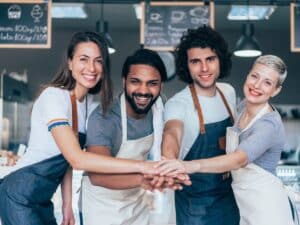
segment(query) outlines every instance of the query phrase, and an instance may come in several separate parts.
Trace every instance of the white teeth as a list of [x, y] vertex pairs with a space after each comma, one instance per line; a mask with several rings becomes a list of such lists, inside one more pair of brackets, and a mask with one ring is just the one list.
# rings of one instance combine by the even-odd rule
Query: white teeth
[[88, 80], [95, 80], [96, 78], [96, 76], [92, 75], [84, 75], [84, 77]]
[[148, 97], [134, 96], [134, 97], [138, 103], [143, 103], [141, 104], [145, 103], [144, 104], [149, 102], [150, 100], [150, 98]]

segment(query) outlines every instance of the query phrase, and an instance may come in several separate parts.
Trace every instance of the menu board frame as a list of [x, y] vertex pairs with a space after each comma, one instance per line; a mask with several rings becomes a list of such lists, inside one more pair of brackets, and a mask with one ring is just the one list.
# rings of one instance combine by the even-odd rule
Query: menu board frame
[[47, 40], [43, 43], [35, 43], [31, 42], [25, 43], [17, 43], [12, 40], [11, 43], [0, 43], [0, 48], [29, 48], [33, 49], [36, 48], [40, 49], [47, 48], [51, 48], [51, 39], [52, 33], [51, 35], [52, 28], [52, 24], [51, 11], [52, 1], [50, 0], [0, 0], [0, 6], [1, 8], [1, 4], [14, 4], [18, 5], [33, 4], [31, 5], [38, 4], [44, 4], [47, 8], [47, 20], [46, 18], [47, 24], [46, 22], [47, 30]]
[[[297, 8], [300, 10], [300, 4], [291, 3], [290, 6], [290, 26], [291, 34], [290, 32], [291, 42], [291, 51], [294, 52], [300, 52], [300, 12], [297, 16], [296, 12]], [[299, 26], [296, 26], [297, 25]]]
[[[147, 22], [146, 19], [146, 4], [145, 2], [141, 2], [142, 13], [142, 17], [140, 21], [140, 43], [146, 48], [158, 51], [173, 51], [175, 47], [176, 46], [159, 46], [149, 45], [145, 44], [145, 35], [146, 29], [145, 27]], [[204, 6], [207, 4], [206, 3], [202, 1], [196, 2], [165, 2], [161, 1], [163, 2], [153, 2], [147, 3], [150, 7], [161, 6], [167, 6], [165, 7], [172, 6], [180, 6], [178, 7], [185, 6], [189, 6], [193, 7], [198, 6]], [[215, 19], [214, 12], [214, 4], [211, 0], [208, 4], [209, 10], [209, 26], [213, 28], [214, 28], [214, 17]]]

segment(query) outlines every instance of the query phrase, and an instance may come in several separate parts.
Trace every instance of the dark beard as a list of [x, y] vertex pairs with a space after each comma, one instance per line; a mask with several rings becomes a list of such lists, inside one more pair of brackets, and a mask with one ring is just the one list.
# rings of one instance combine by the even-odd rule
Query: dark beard
[[[138, 114], [147, 114], [148, 112], [159, 96], [156, 96], [154, 99], [152, 94], [146, 94], [136, 93], [132, 93], [132, 96], [128, 95], [126, 88], [125, 89], [125, 96], [127, 101], [130, 105], [134, 112]], [[134, 99], [135, 95], [137, 97], [144, 97], [151, 98], [151, 100], [148, 105], [144, 108], [140, 108], [135, 102]]]

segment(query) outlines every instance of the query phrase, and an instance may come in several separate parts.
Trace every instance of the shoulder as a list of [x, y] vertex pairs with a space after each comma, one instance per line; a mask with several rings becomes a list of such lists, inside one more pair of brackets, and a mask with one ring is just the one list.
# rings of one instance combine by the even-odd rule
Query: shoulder
[[[273, 112], [268, 113], [263, 116], [259, 119], [255, 125], [256, 129], [265, 132], [268, 130], [274, 134], [282, 131], [282, 132], [284, 131], [283, 124], [283, 123], [279, 114], [277, 111], [273, 111]], [[275, 131], [277, 132], [274, 132]]]
[[69, 95], [69, 92], [70, 91], [59, 88], [53, 87], [47, 87], [47, 88], [43, 90], [36, 100], [35, 103], [35, 105], [40, 105], [43, 107], [45, 106], [46, 108], [53, 107], [55, 108], [60, 107], [58, 108], [65, 107], [69, 107], [69, 106], [71, 103]]
[[49, 100], [54, 99], [58, 99], [60, 100], [65, 99], [69, 96], [69, 92], [70, 91], [55, 87], [48, 87], [43, 90], [38, 98], [39, 99], [47, 99]]
[[113, 126], [120, 118], [119, 114], [116, 111], [118, 106], [117, 102], [113, 102], [113, 103], [109, 109], [106, 113], [104, 113], [100, 105], [99, 105], [92, 111], [90, 116], [89, 117], [88, 126], [91, 127], [99, 126], [106, 127]]
[[184, 105], [191, 101], [192, 101], [191, 94], [188, 86], [186, 87], [182, 90], [177, 93], [167, 101], [165, 106], [166, 108], [170, 105], [173, 104], [171, 105], [175, 104]]
[[224, 95], [230, 97], [234, 97], [236, 96], [235, 91], [235, 90], [232, 85], [228, 84], [230, 83], [217, 82], [217, 84], [216, 84], [218, 88], [222, 91]]
[[226, 83], [217, 82], [217, 87], [221, 90], [225, 97], [234, 115], [236, 114], [236, 93], [234, 88], [230, 84]]

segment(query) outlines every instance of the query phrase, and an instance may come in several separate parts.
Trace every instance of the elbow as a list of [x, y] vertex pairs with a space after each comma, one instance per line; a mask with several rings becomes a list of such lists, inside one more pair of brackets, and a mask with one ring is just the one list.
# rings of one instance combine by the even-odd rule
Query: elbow
[[242, 168], [246, 166], [247, 166], [248, 162], [248, 159], [246, 158], [238, 160], [237, 160], [233, 169], [234, 170], [238, 170], [236, 169]]
[[74, 157], [75, 158], [70, 159], [69, 162], [69, 163], [73, 169], [78, 170], [83, 170], [82, 161]]
[[89, 181], [90, 179], [91, 184], [95, 186], [99, 186], [99, 184], [91, 173], [88, 173]]

